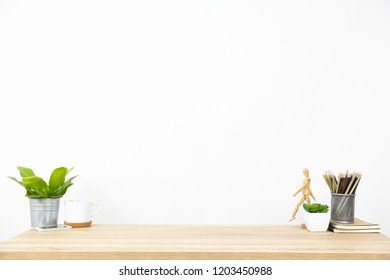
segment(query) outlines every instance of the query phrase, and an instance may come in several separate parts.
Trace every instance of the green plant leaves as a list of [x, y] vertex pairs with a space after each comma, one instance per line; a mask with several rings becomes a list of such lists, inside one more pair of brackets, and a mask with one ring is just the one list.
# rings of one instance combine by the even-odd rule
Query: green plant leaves
[[19, 181], [14, 177], [8, 176], [8, 178], [18, 183], [24, 187], [24, 186], [23, 182]]
[[46, 197], [49, 191], [47, 183], [41, 178], [36, 176], [31, 177], [23, 178], [23, 182], [26, 189], [30, 197], [31, 196], [39, 196]]
[[49, 182], [49, 190], [52, 191], [59, 188], [60, 186], [64, 184], [66, 175], [67, 175], [67, 168], [63, 167], [55, 168], [51, 175]]
[[308, 204], [304, 203], [303, 206], [303, 207], [307, 212], [314, 213], [327, 213], [329, 209], [329, 207], [328, 205], [324, 205], [317, 203], [312, 204]]
[[18, 169], [22, 178], [22, 181], [17, 180], [15, 177], [7, 177], [23, 186], [26, 190], [26, 196], [33, 198], [57, 198], [63, 196], [71, 185], [73, 185], [72, 180], [78, 176], [75, 176], [65, 181], [67, 175], [73, 168], [68, 169], [64, 167], [60, 167], [53, 170], [50, 177], [49, 184], [41, 178], [36, 176], [35, 175], [32, 169], [24, 167], [18, 166]]
[[72, 180], [78, 176], [74, 176], [69, 179], [63, 184], [58, 188], [58, 194], [59, 192], [60, 196], [63, 196], [66, 192], [69, 187], [73, 185]]
[[31, 177], [35, 176], [35, 175], [32, 169], [24, 167], [18, 166], [17, 169], [19, 170], [20, 174], [20, 175], [22, 178]]

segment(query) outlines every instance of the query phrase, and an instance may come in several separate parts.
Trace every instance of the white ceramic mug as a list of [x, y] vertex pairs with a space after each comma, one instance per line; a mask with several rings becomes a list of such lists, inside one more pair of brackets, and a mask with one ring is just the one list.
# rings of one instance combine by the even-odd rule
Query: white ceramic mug
[[65, 221], [69, 223], [83, 223], [91, 221], [91, 218], [98, 214], [101, 210], [102, 206], [101, 202], [97, 201], [85, 200], [65, 200], [64, 204], [65, 206]]

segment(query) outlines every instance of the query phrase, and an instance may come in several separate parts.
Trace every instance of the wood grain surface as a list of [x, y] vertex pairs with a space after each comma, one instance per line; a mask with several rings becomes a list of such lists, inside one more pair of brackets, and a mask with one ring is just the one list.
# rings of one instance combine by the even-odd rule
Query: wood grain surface
[[286, 259], [390, 259], [390, 239], [381, 233], [367, 234], [337, 234], [330, 232], [324, 232], [314, 233], [295, 225], [93, 225], [87, 228], [76, 228], [68, 230], [39, 232], [32, 229], [27, 231], [20, 235], [0, 244], [0, 259], [84, 259], [88, 260], [149, 259], [166, 259], [170, 260], [179, 259], [205, 260], [218, 259], [222, 260], [267, 259], [277, 260]]

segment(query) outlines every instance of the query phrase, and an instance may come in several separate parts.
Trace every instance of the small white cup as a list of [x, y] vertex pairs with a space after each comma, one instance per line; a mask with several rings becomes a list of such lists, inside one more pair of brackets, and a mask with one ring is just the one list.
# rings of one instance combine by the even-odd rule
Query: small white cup
[[102, 206], [101, 202], [97, 201], [85, 200], [64, 200], [65, 210], [65, 221], [69, 223], [83, 223], [91, 221], [91, 218], [98, 214], [101, 210]]

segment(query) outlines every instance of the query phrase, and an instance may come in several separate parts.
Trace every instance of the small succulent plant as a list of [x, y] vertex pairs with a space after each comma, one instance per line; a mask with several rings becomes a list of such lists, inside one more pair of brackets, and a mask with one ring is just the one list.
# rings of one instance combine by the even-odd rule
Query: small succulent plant
[[329, 209], [329, 207], [330, 206], [317, 203], [309, 204], [304, 203], [303, 206], [303, 207], [307, 212], [312, 213], [327, 213]]

